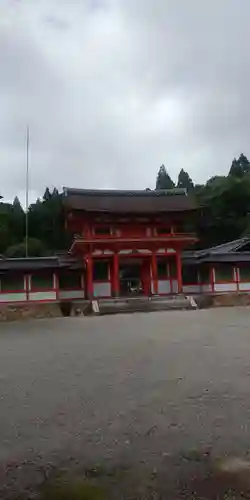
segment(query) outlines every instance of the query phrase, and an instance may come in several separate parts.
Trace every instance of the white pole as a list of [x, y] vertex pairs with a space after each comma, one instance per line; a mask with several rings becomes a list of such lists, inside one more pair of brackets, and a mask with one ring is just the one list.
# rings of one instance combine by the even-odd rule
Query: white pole
[[29, 126], [27, 126], [26, 137], [26, 208], [26, 223], [25, 242], [25, 247], [26, 259], [28, 256], [28, 229], [29, 231], [28, 223], [28, 219], [29, 199], [29, 138], [30, 140], [29, 133]]

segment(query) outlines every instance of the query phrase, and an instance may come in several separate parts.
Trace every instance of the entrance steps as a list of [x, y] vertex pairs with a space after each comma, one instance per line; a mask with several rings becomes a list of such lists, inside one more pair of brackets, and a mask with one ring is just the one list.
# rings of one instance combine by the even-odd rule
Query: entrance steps
[[108, 299], [100, 299], [94, 303], [93, 312], [103, 315], [106, 314], [125, 313], [140, 312], [145, 312], [171, 310], [197, 309], [197, 306], [193, 298], [178, 294], [164, 297], [160, 296], [148, 297], [124, 297]]

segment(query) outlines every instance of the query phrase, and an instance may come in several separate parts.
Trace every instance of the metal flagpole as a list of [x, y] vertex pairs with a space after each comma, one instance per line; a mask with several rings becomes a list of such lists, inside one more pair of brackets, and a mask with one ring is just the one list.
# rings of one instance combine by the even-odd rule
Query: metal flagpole
[[25, 247], [26, 259], [28, 256], [28, 229], [29, 231], [28, 223], [28, 219], [29, 199], [29, 143], [30, 137], [29, 130], [29, 126], [27, 126], [26, 137], [26, 223], [25, 242]]

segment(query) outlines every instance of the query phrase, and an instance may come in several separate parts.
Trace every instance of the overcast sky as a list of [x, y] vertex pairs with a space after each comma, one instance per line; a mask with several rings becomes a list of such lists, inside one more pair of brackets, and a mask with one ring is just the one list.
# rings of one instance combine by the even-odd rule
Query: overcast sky
[[157, 170], [163, 162], [175, 181], [181, 167], [187, 170], [196, 182], [202, 182], [212, 175], [226, 173], [233, 158], [243, 152], [250, 157], [250, 0], [0, 0], [0, 136], [1, 194], [10, 200], [17, 193], [22, 200], [25, 187], [25, 126], [29, 123], [31, 136], [30, 159], [31, 179], [31, 197], [40, 196], [47, 185], [93, 188], [154, 188]]

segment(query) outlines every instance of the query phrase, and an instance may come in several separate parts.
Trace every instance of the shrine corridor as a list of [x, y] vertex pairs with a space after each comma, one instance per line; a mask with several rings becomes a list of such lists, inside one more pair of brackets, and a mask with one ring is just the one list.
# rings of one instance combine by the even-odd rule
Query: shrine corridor
[[9, 499], [29, 487], [34, 488], [52, 471], [59, 469], [70, 470], [79, 467], [83, 470], [92, 470], [97, 464], [113, 478], [118, 471], [124, 471], [119, 476], [119, 485], [125, 494], [142, 491], [146, 494], [142, 498], [159, 498], [148, 496], [148, 487], [163, 494], [162, 498], [180, 498], [180, 488], [192, 489], [191, 478], [201, 478], [224, 456], [243, 457], [249, 452], [250, 414], [250, 347], [249, 308], [227, 308], [211, 310], [109, 316], [105, 317], [44, 320], [0, 325], [0, 397], [1, 401], [0, 422], [0, 498]]

